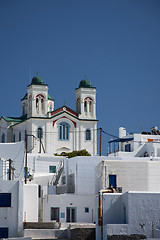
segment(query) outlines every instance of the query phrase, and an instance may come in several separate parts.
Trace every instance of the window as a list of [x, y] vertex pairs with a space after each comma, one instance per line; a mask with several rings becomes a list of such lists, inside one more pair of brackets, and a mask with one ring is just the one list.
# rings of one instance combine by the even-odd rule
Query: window
[[89, 101], [89, 112], [92, 112], [92, 101]]
[[37, 110], [39, 106], [39, 101], [37, 97], [36, 99], [36, 106]]
[[88, 128], [86, 131], [86, 140], [91, 140], [91, 132]]
[[63, 175], [61, 179], [62, 185], [65, 185], [66, 183], [66, 177], [64, 176]]
[[84, 101], [84, 111], [87, 112], [87, 101]]
[[87, 207], [85, 207], [85, 213], [89, 213], [89, 208]]
[[42, 138], [43, 136], [43, 131], [41, 127], [39, 127], [37, 131], [37, 136], [38, 138]]
[[55, 207], [51, 207], [51, 220], [54, 220], [59, 221], [59, 208]]
[[49, 108], [50, 113], [52, 110], [52, 103], [50, 103]]
[[49, 173], [56, 173], [56, 166], [49, 166]]
[[1, 142], [4, 143], [5, 143], [5, 134], [3, 132]]
[[131, 152], [131, 144], [126, 144], [125, 147], [125, 152]]
[[11, 193], [0, 193], [0, 207], [11, 207]]
[[19, 141], [21, 141], [21, 132], [19, 132]]
[[3, 238], [8, 238], [8, 228], [2, 227], [0, 227], [0, 239]]
[[32, 100], [32, 96], [30, 94], [29, 99], [29, 112], [31, 115], [31, 110]]
[[41, 102], [41, 108], [43, 112], [44, 110], [44, 99], [42, 97]]
[[116, 176], [117, 177], [116, 175], [109, 175], [109, 186], [111, 186], [112, 185], [115, 190], [117, 186]]
[[64, 122], [62, 123], [60, 123], [59, 126], [59, 140], [69, 140], [70, 125]]

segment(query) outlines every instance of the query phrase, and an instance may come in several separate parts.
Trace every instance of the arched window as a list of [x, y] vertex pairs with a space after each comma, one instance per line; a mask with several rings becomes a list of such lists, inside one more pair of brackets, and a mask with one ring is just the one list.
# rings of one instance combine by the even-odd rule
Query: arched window
[[70, 125], [65, 122], [63, 122], [59, 124], [59, 140], [69, 140], [70, 129]]
[[92, 101], [89, 101], [89, 112], [92, 112]]
[[42, 97], [41, 102], [41, 108], [43, 112], [44, 110], [44, 99]]
[[52, 103], [50, 103], [49, 106], [49, 110], [51, 113], [52, 109]]
[[37, 130], [37, 137], [39, 138], [43, 138], [43, 130], [40, 126]]
[[86, 131], [86, 140], [91, 140], [91, 132], [88, 128]]
[[36, 98], [36, 109], [39, 110], [39, 100], [40, 99]]
[[87, 112], [87, 101], [85, 99], [84, 104], [84, 111]]
[[32, 101], [32, 96], [30, 94], [29, 99], [29, 113], [31, 113], [31, 109]]
[[1, 142], [4, 143], [5, 143], [5, 134], [3, 132]]

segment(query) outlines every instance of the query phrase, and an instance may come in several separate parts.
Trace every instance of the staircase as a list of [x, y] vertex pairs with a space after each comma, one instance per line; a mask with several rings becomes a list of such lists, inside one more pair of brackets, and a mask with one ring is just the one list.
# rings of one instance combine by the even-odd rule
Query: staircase
[[64, 168], [64, 161], [63, 160], [61, 161], [60, 162], [57, 168], [56, 173], [53, 177], [50, 184], [53, 185], [57, 185], [59, 180]]
[[53, 239], [60, 239], [67, 240], [67, 228], [63, 229], [59, 229], [59, 223], [55, 221], [56, 222], [48, 223], [25, 223], [24, 226], [24, 237], [31, 237], [32, 239], [36, 239], [36, 240], [40, 239], [44, 240], [45, 238], [46, 240]]

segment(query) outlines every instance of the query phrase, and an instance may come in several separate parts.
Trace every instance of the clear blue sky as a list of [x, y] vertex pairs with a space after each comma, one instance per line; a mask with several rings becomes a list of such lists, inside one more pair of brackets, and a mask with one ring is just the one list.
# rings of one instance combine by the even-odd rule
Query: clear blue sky
[[[55, 100], [55, 107], [57, 108], [63, 105], [64, 101], [68, 107], [75, 109], [75, 91], [85, 74], [97, 90], [97, 117], [99, 121], [98, 126], [103, 128], [105, 131], [118, 136], [118, 128], [121, 126], [126, 127], [128, 133], [143, 130], [149, 131], [151, 127], [157, 125], [160, 129], [160, 0], [154, 0], [40, 0], [0, 0], [0, 78], [1, 83], [0, 106], [0, 116], [21, 116], [21, 98], [25, 95], [27, 86], [30, 80], [30, 68], [31, 70], [31, 77], [35, 76], [37, 71], [49, 88], [49, 93]], [[107, 153], [107, 143], [110, 138], [103, 134], [103, 154]]]

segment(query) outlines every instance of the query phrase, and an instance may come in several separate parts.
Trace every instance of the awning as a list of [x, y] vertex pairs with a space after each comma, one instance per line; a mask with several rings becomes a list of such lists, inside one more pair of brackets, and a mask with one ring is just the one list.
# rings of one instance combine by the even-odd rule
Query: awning
[[123, 142], [126, 142], [134, 140], [134, 138], [119, 138], [112, 140], [107, 143]]

